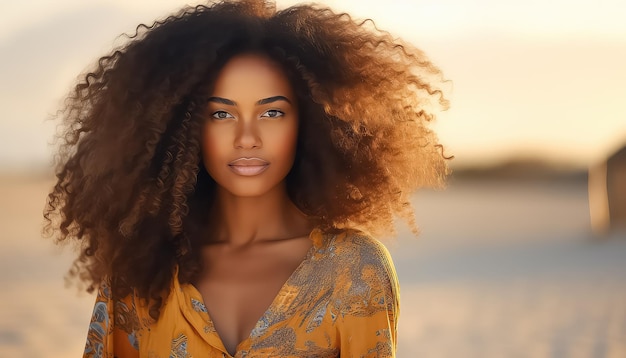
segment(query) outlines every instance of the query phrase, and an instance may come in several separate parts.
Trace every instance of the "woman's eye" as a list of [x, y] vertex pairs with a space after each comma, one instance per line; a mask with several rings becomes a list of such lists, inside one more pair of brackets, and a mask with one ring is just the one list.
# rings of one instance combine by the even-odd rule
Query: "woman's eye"
[[212, 114], [212, 116], [213, 118], [218, 119], [223, 119], [234, 118], [230, 113], [223, 111], [217, 111]]
[[265, 112], [261, 117], [266, 117], [273, 118], [280, 117], [284, 115], [284, 112], [283, 112], [279, 110], [269, 110]]

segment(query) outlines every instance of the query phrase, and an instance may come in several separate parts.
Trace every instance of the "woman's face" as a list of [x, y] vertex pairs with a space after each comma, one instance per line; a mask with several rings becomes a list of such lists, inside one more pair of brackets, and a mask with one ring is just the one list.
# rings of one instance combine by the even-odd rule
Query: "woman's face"
[[298, 130], [298, 114], [297, 101], [288, 78], [280, 66], [267, 57], [259, 54], [244, 54], [233, 57], [218, 74], [213, 91], [209, 96], [206, 119], [203, 127], [202, 146], [203, 162], [208, 172], [221, 188], [236, 196], [260, 196], [283, 183], [294, 162]]

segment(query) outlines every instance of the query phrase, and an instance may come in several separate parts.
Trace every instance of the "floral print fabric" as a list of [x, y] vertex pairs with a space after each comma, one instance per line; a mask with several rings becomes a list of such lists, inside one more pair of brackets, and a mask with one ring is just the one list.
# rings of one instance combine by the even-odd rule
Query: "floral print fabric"
[[[397, 277], [388, 251], [378, 240], [349, 231], [338, 235], [325, 235], [316, 229], [310, 234], [314, 244], [307, 256], [282, 287], [272, 303], [246, 339], [237, 346], [236, 358], [272, 357], [394, 357], [399, 302]], [[105, 283], [99, 289], [88, 333], [84, 357], [121, 358], [132, 357], [169, 358], [190, 357], [231, 357], [223, 345], [211, 321], [201, 295], [192, 284], [180, 284], [175, 274], [172, 281], [172, 291], [161, 309], [159, 320], [155, 322], [150, 318], [144, 301], [132, 296], [116, 301], [112, 299], [109, 286]]]

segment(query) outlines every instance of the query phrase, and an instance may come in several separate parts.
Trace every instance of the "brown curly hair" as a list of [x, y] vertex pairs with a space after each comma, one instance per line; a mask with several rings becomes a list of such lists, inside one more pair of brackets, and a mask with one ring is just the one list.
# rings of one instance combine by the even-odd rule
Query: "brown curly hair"
[[44, 214], [47, 233], [59, 242], [79, 242], [80, 252], [69, 274], [80, 279], [92, 290], [105, 278], [111, 279], [114, 294], [123, 296], [133, 291], [152, 303], [151, 316], [156, 319], [163, 299], [167, 296], [173, 271], [178, 267], [180, 282], [191, 282], [200, 269], [199, 247], [202, 219], [216, 185], [202, 165], [200, 136], [207, 94], [222, 65], [238, 53], [254, 51], [263, 53], [284, 67], [298, 98], [300, 125], [295, 163], [287, 178], [287, 191], [297, 207], [325, 232], [353, 227], [377, 236], [394, 233], [393, 215], [401, 216], [415, 229], [413, 210], [409, 202], [410, 193], [422, 186], [442, 186], [448, 170], [438, 139], [427, 126], [437, 110], [448, 107], [441, 90], [442, 73], [418, 49], [377, 29], [371, 20], [361, 22], [316, 5], [300, 5], [277, 12], [273, 4], [261, 0], [219, 2], [187, 9], [150, 26], [139, 25], [127, 44], [104, 57], [80, 80], [68, 97], [64, 108], [57, 171], [58, 181], [50, 193]]

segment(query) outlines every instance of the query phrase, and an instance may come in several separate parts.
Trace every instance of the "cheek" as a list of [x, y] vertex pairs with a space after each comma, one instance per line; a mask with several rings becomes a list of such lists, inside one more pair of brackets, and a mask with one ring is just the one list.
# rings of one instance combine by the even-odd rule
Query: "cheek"
[[271, 145], [274, 153], [279, 153], [283, 156], [288, 158], [295, 156], [295, 150], [297, 142], [298, 132], [297, 126], [289, 126], [276, 130], [269, 132], [265, 137], [264, 141], [264, 145]]
[[297, 130], [293, 130], [288, 132], [281, 138], [281, 139], [277, 141], [277, 143], [285, 152], [289, 152], [291, 149], [295, 148], [297, 140]]
[[263, 145], [271, 143], [276, 149], [280, 148], [285, 149], [289, 149], [295, 146], [298, 139], [298, 124], [297, 120], [292, 120], [287, 123], [283, 123], [274, 127], [270, 129], [265, 133], [263, 137], [264, 138]]
[[207, 167], [216, 162], [222, 155], [222, 151], [224, 150], [224, 146], [225, 136], [218, 133], [218, 131], [206, 129], [206, 126], [203, 130], [202, 139], [202, 145], [201, 143], [203, 161]]

